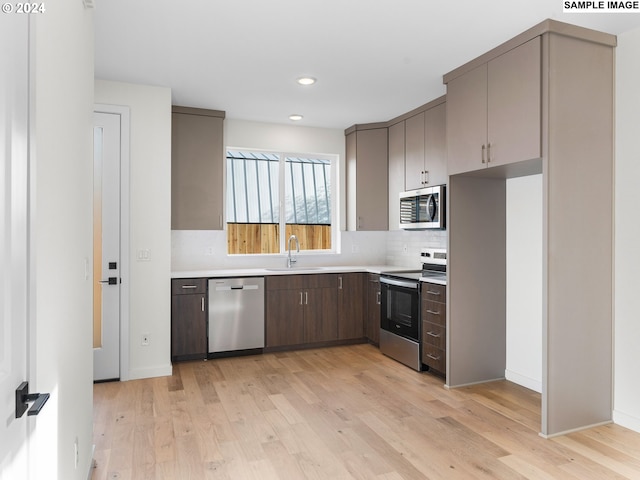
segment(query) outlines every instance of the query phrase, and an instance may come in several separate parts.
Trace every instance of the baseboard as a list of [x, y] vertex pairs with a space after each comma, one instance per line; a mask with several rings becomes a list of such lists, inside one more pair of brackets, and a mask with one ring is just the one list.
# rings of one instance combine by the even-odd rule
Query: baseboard
[[566, 435], [577, 432], [609, 424], [614, 423], [610, 420], [605, 421], [588, 425], [555, 433], [549, 434], [539, 433], [539, 436], [546, 439], [550, 439], [556, 437]]
[[503, 377], [499, 377], [497, 378], [489, 379], [472, 382], [461, 384], [454, 385], [446, 384], [445, 383], [444, 387], [449, 390], [453, 389], [460, 388], [492, 382], [505, 380], [505, 378]]
[[543, 392], [542, 391], [542, 385], [541, 381], [536, 380], [513, 371], [507, 369], [505, 372], [505, 379], [511, 382], [519, 385], [539, 393]]
[[131, 369], [129, 373], [129, 380], [141, 379], [157, 377], [166, 376], [172, 376], [172, 366], [173, 365], [169, 364], [157, 366], [134, 369]]
[[640, 419], [636, 416], [630, 415], [625, 413], [618, 410], [613, 410], [613, 419], [614, 423], [634, 431], [640, 433]]

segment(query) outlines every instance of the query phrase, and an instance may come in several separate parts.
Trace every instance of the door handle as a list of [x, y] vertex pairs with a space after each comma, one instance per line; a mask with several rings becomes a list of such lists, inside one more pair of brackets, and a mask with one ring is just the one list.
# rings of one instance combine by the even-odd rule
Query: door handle
[[[15, 392], [16, 407], [15, 408], [15, 418], [19, 418], [23, 416], [24, 412], [28, 410], [27, 416], [38, 415], [49, 398], [51, 394], [47, 393], [37, 393], [29, 394], [29, 385], [26, 381], [21, 383]], [[33, 406], [29, 409], [28, 402], [33, 402]]]
[[109, 277], [108, 280], [103, 280], [99, 281], [99, 283], [104, 284], [113, 285], [117, 285], [118, 283], [118, 278], [116, 277]]

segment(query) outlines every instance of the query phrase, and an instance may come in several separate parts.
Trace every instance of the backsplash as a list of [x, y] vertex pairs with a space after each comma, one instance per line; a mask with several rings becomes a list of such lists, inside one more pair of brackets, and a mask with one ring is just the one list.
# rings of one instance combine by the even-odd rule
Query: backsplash
[[447, 230], [441, 230], [409, 231], [399, 230], [387, 232], [386, 257], [386, 264], [390, 265], [405, 266], [418, 269], [422, 267], [419, 257], [421, 248], [447, 248]]
[[[316, 253], [305, 253], [299, 255], [298, 265], [316, 266], [335, 265], [392, 265], [420, 269], [421, 265], [419, 259], [420, 250], [425, 247], [438, 248], [447, 248], [447, 232], [439, 230], [413, 231], [398, 231], [385, 232], [340, 232], [341, 254]], [[286, 264], [285, 254], [255, 256], [251, 255], [227, 255], [226, 231], [174, 230], [172, 234], [172, 271], [206, 270], [222, 268], [268, 268], [281, 267]]]
[[[173, 230], [172, 235], [172, 271], [205, 270], [223, 268], [271, 268], [284, 267], [286, 263], [286, 254], [260, 255], [227, 255], [226, 231], [193, 231]], [[316, 254], [305, 252], [298, 255], [298, 266], [364, 265], [382, 265], [386, 264], [387, 242], [387, 232], [340, 232], [341, 254], [321, 253]]]

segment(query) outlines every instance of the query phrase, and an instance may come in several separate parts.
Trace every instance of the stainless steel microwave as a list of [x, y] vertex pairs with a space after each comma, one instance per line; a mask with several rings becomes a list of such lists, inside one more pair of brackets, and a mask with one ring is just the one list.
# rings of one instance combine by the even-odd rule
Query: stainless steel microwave
[[407, 230], [441, 229], [445, 229], [445, 204], [446, 200], [445, 185], [439, 185], [400, 193], [400, 228]]

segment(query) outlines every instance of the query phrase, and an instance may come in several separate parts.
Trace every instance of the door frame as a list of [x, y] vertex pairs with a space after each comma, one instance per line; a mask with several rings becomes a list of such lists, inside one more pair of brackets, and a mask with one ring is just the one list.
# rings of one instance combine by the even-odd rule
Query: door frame
[[130, 308], [130, 111], [129, 106], [101, 104], [95, 103], [93, 112], [120, 115], [121, 120], [120, 127], [120, 256], [120, 274], [121, 282], [120, 289], [120, 381], [125, 381], [130, 379], [129, 366], [129, 356], [130, 334], [129, 330], [130, 320], [129, 316]]

